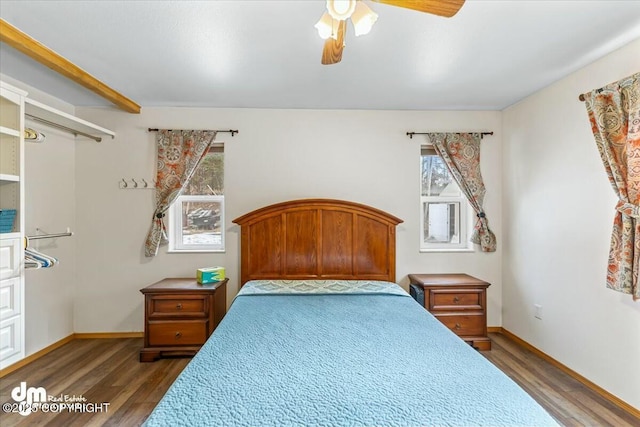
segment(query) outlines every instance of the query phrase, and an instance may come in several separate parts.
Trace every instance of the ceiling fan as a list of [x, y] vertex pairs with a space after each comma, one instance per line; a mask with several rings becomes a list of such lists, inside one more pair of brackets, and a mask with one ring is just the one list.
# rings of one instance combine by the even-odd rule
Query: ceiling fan
[[[321, 38], [326, 39], [323, 50], [321, 63], [325, 65], [335, 64], [341, 61], [345, 40], [345, 35], [348, 19], [351, 19], [354, 26], [356, 36], [367, 34], [379, 16], [374, 12], [361, 0], [326, 0], [327, 10], [315, 26]], [[465, 0], [370, 0], [376, 2], [445, 17], [451, 17], [459, 11]]]

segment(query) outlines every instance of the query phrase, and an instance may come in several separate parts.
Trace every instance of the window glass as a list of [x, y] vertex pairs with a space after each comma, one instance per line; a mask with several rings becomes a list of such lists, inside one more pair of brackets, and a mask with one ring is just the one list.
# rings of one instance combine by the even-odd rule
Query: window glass
[[[422, 164], [422, 196], [439, 196], [453, 181], [443, 160], [436, 154], [435, 150], [423, 150], [421, 158]], [[458, 186], [454, 182], [455, 189]]]
[[433, 243], [446, 244], [451, 243], [456, 244], [460, 243], [459, 221], [460, 217], [460, 202], [426, 202], [423, 207], [425, 214], [425, 223], [423, 239], [427, 243]]

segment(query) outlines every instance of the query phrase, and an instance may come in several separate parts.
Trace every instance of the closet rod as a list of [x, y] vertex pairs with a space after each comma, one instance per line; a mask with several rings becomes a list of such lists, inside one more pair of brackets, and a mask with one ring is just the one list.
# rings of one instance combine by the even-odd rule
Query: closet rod
[[[229, 129], [231, 130], [207, 130], [210, 131], [220, 133], [231, 133], [232, 138], [237, 133], [239, 133], [239, 130], [233, 130]], [[155, 128], [148, 128], [148, 131], [151, 132], [156, 132], [160, 130], [161, 129]], [[168, 129], [170, 131], [174, 129]]]
[[46, 239], [51, 238], [64, 237], [73, 236], [73, 232], [67, 232], [63, 233], [46, 234], [31, 236], [27, 236], [28, 239], [31, 240]]
[[[406, 135], [410, 137], [411, 140], [413, 137], [413, 135], [427, 135], [434, 132], [407, 132]], [[480, 132], [481, 137], [483, 137], [486, 135], [492, 135], [495, 133], [493, 132]], [[459, 134], [462, 132], [457, 132], [455, 133]], [[471, 133], [477, 133], [475, 132], [468, 132]]]
[[79, 131], [59, 124], [30, 114], [25, 113], [25, 116], [35, 121], [43, 123], [49, 126], [64, 130], [71, 133], [75, 136], [81, 135], [94, 140], [97, 142], [101, 142], [102, 138]]

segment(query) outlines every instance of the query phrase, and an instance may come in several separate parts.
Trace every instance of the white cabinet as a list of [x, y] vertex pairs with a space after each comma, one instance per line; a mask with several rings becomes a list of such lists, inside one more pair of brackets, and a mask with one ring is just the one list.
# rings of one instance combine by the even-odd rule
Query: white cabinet
[[22, 264], [21, 260], [22, 256], [20, 237], [13, 237], [11, 238], [4, 238], [0, 239], [0, 280], [2, 280], [20, 276]]
[[24, 358], [24, 204], [24, 101], [27, 93], [4, 82], [0, 82], [0, 209], [16, 211], [12, 227], [8, 230], [0, 229], [0, 281], [0, 370]]
[[24, 324], [22, 316], [15, 316], [6, 320], [0, 321], [0, 356], [1, 366], [4, 368], [24, 358], [24, 339], [23, 328]]
[[18, 277], [13, 278], [0, 281], [0, 320], [4, 320], [12, 318], [20, 314], [21, 312], [22, 290], [20, 284], [20, 278]]

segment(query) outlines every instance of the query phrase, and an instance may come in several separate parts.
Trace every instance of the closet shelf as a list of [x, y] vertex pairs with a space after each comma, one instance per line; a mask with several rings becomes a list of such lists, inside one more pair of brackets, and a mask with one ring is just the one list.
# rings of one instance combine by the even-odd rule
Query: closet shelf
[[3, 183], [18, 182], [20, 181], [20, 177], [19, 175], [7, 174], [0, 174], [0, 183], [5, 184]]
[[0, 238], [3, 239], [17, 239], [21, 238], [21, 233], [19, 232], [10, 232], [6, 233], [0, 233]]
[[69, 114], [34, 100], [27, 98], [25, 100], [25, 115], [32, 116], [50, 122], [68, 129], [70, 132], [77, 131], [77, 134], [83, 134], [99, 142], [101, 138], [94, 136], [94, 134], [111, 136], [111, 138], [115, 138], [115, 132]]
[[19, 137], [20, 135], [19, 131], [9, 128], [2, 126], [0, 126], [0, 134], [3, 134], [12, 136]]

